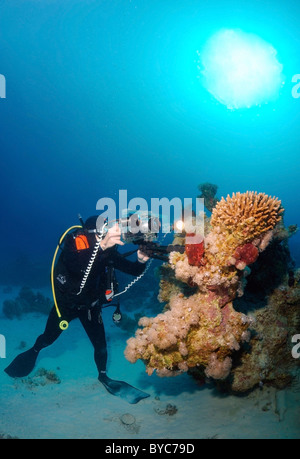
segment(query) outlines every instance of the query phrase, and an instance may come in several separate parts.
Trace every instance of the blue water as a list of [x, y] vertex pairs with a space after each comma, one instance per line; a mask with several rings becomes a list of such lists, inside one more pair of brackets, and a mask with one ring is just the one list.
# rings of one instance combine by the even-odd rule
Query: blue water
[[[300, 34], [298, 24], [300, 8], [297, 1], [246, 1], [239, 5], [233, 1], [208, 3], [188, 0], [145, 1], [141, 0], [77, 1], [29, 1], [3, 0], [0, 7], [0, 73], [6, 77], [6, 99], [0, 99], [1, 145], [2, 224], [1, 231], [3, 239], [2, 261], [22, 255], [41, 263], [49, 261], [59, 235], [69, 226], [77, 223], [78, 211], [85, 217], [96, 212], [96, 203], [102, 196], [116, 198], [120, 189], [128, 189], [128, 198], [175, 197], [196, 197], [198, 184], [206, 181], [218, 184], [218, 197], [237, 191], [256, 190], [277, 196], [284, 203], [286, 225], [299, 223], [298, 206], [299, 150], [300, 136], [299, 127], [300, 99], [292, 98], [292, 76], [300, 72]], [[214, 99], [202, 86], [197, 67], [197, 51], [213, 33], [222, 27], [237, 28], [259, 35], [276, 49], [286, 77], [286, 83], [277, 101], [267, 106], [231, 111]], [[290, 240], [293, 256], [300, 265], [299, 235]]]
[[[300, 3], [295, 0], [236, 1], [162, 0], [42, 0], [2, 0], [0, 7], [0, 72], [6, 79], [6, 99], [0, 99], [1, 153], [1, 269], [5, 283], [30, 283], [31, 287], [49, 283], [50, 264], [59, 236], [70, 226], [78, 223], [77, 214], [81, 213], [84, 218], [96, 213], [96, 202], [103, 197], [117, 198], [120, 189], [127, 189], [129, 198], [142, 197], [150, 202], [150, 198], [196, 198], [198, 183], [211, 182], [218, 185], [218, 197], [249, 190], [263, 192], [281, 199], [285, 211], [284, 220], [286, 225], [299, 224], [299, 193], [300, 99], [292, 98], [292, 76], [300, 73]], [[258, 35], [277, 50], [286, 81], [277, 100], [265, 106], [239, 110], [229, 110], [202, 87], [197, 66], [197, 52], [212, 34], [224, 27], [241, 29]], [[300, 267], [300, 232], [290, 240], [290, 249], [296, 264]]]

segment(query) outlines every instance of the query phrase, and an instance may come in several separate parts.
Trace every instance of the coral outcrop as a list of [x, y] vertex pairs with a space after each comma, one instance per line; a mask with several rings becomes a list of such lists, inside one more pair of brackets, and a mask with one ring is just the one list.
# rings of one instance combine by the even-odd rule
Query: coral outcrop
[[16, 298], [15, 299], [5, 300], [3, 303], [3, 313], [7, 318], [12, 319], [15, 317], [20, 318], [24, 314], [34, 312], [45, 314], [49, 313], [52, 306], [52, 301], [39, 292], [35, 292], [28, 287], [24, 286], [20, 290]]
[[224, 380], [229, 374], [232, 367], [232, 355], [241, 348], [242, 343], [250, 340], [249, 328], [254, 320], [251, 316], [235, 310], [232, 303], [235, 298], [242, 295], [249, 269], [248, 265], [255, 262], [271, 241], [274, 230], [280, 221], [283, 210], [280, 201], [262, 193], [249, 192], [234, 194], [218, 202], [212, 212], [210, 222], [206, 220], [205, 231], [202, 240], [196, 239], [193, 247], [192, 234], [186, 235], [186, 251], [182, 254], [175, 252], [170, 253], [169, 262], [162, 271], [161, 289], [159, 297], [167, 304], [164, 312], [153, 318], [142, 317], [136, 335], [128, 340], [125, 355], [128, 360], [133, 363], [140, 359], [145, 362], [147, 374], [152, 374], [155, 369], [159, 376], [169, 376], [195, 368], [203, 369], [206, 375], [215, 379]]
[[216, 197], [218, 186], [210, 183], [205, 182], [207, 183], [198, 184], [198, 188], [201, 193], [201, 194], [196, 197], [204, 199], [204, 204], [207, 209], [211, 212], [213, 208], [214, 208], [218, 201]]
[[[287, 242], [287, 237], [292, 234], [287, 230], [285, 240], [277, 239], [275, 234], [272, 242], [262, 255], [252, 270], [244, 296], [235, 300], [235, 307], [242, 311], [250, 310], [255, 320], [252, 326], [251, 339], [247, 346], [234, 362], [233, 368], [230, 378], [230, 390], [234, 392], [246, 392], [256, 386], [269, 385], [278, 389], [282, 389], [293, 382], [297, 369], [300, 364], [300, 359], [295, 359], [292, 354], [292, 337], [300, 332], [300, 269], [295, 270], [291, 259]], [[284, 232], [280, 231], [280, 239]]]

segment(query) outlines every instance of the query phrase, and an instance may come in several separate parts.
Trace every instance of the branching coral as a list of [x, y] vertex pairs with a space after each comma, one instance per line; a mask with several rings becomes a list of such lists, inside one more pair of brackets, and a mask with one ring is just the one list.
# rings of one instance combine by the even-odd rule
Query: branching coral
[[[249, 338], [247, 331], [251, 323], [251, 318], [234, 310], [232, 300], [242, 292], [247, 265], [253, 263], [272, 238], [272, 231], [281, 218], [282, 209], [278, 200], [261, 193], [247, 192], [222, 199], [213, 210], [209, 230], [203, 241], [197, 241], [193, 249], [190, 238], [186, 240], [186, 253], [180, 254], [175, 252], [170, 254], [169, 265], [173, 270], [173, 274], [168, 278], [167, 269], [162, 280], [160, 297], [167, 302], [166, 311], [154, 318], [142, 318], [135, 337], [128, 340], [125, 356], [131, 362], [141, 359], [146, 363], [148, 375], [155, 370], [160, 376], [172, 375], [197, 367], [206, 368], [206, 374], [216, 379], [225, 379], [231, 370], [231, 354], [240, 348], [240, 343]], [[185, 284], [195, 291], [189, 294], [179, 287]]]
[[228, 194], [226, 201], [223, 197], [213, 210], [210, 224], [214, 227], [220, 227], [221, 231], [234, 234], [236, 238], [240, 238], [241, 243], [249, 242], [257, 237], [261, 237], [266, 232], [273, 229], [277, 223], [281, 220], [281, 214], [284, 210], [280, 208], [282, 202], [273, 196], [273, 198], [263, 193], [250, 192], [233, 194], [231, 198]]

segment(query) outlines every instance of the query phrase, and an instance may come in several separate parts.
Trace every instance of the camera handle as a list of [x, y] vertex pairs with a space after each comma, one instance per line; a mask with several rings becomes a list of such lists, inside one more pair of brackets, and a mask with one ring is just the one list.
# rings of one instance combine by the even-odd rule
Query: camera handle
[[176, 252], [183, 253], [185, 252], [185, 246], [177, 245], [170, 245], [164, 246], [152, 241], [141, 241], [139, 247], [140, 250], [152, 259], [159, 259], [159, 260], [167, 262], [169, 259], [169, 254], [174, 251]]

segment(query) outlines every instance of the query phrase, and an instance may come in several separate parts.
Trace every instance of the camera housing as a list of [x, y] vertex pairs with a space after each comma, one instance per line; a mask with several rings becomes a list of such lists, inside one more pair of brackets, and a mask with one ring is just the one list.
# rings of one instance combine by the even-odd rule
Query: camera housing
[[160, 228], [160, 223], [159, 218], [148, 212], [142, 211], [144, 212], [133, 212], [119, 220], [120, 225], [122, 234], [122, 240], [126, 243], [133, 243], [137, 244], [146, 241], [152, 241], [156, 239]]
[[97, 229], [88, 232], [95, 232], [103, 238], [109, 229], [118, 223], [121, 230], [122, 238], [123, 243], [131, 243], [138, 244], [144, 242], [154, 241], [157, 237], [161, 226], [159, 218], [148, 211], [131, 211], [127, 210], [123, 212], [124, 216], [117, 220], [109, 221], [101, 221], [101, 225], [97, 221]]

